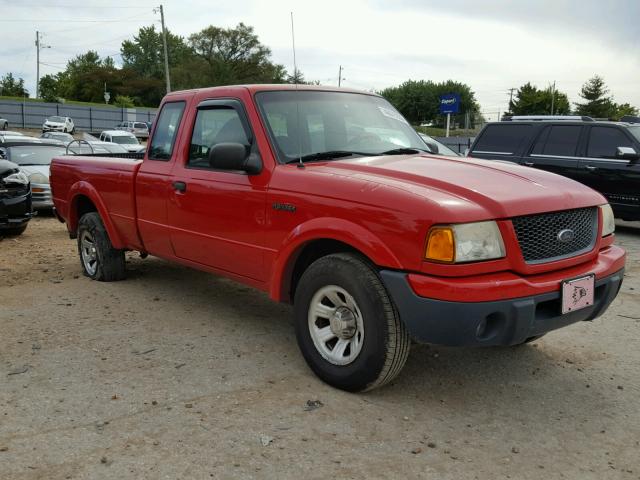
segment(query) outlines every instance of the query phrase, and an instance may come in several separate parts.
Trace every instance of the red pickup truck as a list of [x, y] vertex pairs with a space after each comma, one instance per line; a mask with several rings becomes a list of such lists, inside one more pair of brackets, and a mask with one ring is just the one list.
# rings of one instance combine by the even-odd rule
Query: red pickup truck
[[309, 86], [258, 85], [212, 88], [170, 93], [163, 100], [145, 153], [140, 159], [96, 156], [65, 156], [52, 160], [51, 185], [57, 214], [77, 241], [83, 272], [94, 280], [113, 281], [125, 278], [125, 251], [132, 250], [225, 276], [267, 292], [273, 300], [293, 303], [298, 344], [311, 369], [328, 384], [350, 391], [362, 391], [386, 384], [399, 373], [408, 355], [411, 340], [444, 345], [471, 346], [520, 345], [555, 329], [601, 315], [618, 293], [623, 277], [625, 252], [614, 244], [613, 212], [599, 193], [564, 177], [512, 164], [430, 155], [422, 139], [389, 103], [376, 94]]

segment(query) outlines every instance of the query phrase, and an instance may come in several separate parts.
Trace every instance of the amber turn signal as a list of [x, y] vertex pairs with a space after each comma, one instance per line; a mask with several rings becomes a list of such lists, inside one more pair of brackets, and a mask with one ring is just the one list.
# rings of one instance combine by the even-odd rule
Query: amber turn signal
[[453, 262], [455, 258], [455, 251], [454, 236], [452, 228], [448, 227], [435, 227], [430, 230], [427, 242], [425, 257], [428, 260], [444, 262]]

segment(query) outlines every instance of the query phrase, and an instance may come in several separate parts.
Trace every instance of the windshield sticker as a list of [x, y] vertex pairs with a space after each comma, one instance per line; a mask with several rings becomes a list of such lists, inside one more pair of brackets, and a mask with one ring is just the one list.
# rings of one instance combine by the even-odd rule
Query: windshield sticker
[[381, 113], [387, 117], [394, 119], [403, 123], [408, 124], [408, 123], [397, 111], [384, 107], [378, 107]]

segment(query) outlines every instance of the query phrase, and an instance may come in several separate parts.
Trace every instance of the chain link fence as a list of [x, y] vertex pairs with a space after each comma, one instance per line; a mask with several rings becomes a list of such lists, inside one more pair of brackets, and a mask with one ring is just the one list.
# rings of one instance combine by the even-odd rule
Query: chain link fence
[[32, 102], [24, 102], [9, 100], [0, 100], [0, 117], [8, 121], [8, 128], [41, 128], [46, 118], [53, 116], [69, 117], [73, 120], [76, 130], [83, 131], [98, 131], [112, 128], [118, 123], [126, 121], [153, 122], [158, 109], [144, 108], [99, 107], [76, 105], [68, 105], [56, 103]]

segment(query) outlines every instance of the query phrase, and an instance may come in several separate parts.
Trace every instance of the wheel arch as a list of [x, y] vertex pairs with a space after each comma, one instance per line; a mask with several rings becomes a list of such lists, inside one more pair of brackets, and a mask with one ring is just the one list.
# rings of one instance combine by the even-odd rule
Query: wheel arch
[[85, 213], [94, 212], [98, 213], [104, 225], [108, 235], [114, 248], [124, 248], [121, 238], [112, 222], [107, 209], [98, 193], [93, 186], [86, 182], [78, 182], [70, 189], [69, 198], [69, 211], [67, 221], [67, 227], [72, 238], [76, 238], [78, 223], [80, 219]]
[[270, 297], [276, 301], [291, 303], [294, 295], [297, 282], [306, 268], [319, 258], [333, 253], [350, 252], [358, 254], [373, 265], [396, 269], [402, 269], [401, 264], [393, 253], [374, 233], [358, 224], [343, 219], [333, 218], [317, 218], [296, 227], [283, 243], [274, 262], [270, 286]]

